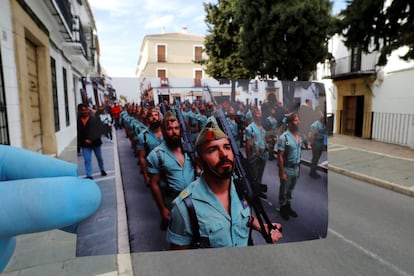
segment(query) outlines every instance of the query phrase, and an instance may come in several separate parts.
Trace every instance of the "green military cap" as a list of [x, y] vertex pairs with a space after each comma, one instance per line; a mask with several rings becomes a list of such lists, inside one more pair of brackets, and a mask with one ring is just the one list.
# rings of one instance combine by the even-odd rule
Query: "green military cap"
[[173, 112], [169, 110], [169, 112], [168, 110], [164, 116], [163, 120], [163, 124], [164, 126], [167, 122], [172, 121], [178, 121], [177, 117], [176, 116]]
[[228, 138], [228, 137], [220, 128], [216, 120], [212, 115], [211, 117], [209, 117], [206, 124], [200, 132], [196, 140], [195, 145], [197, 147], [204, 143], [209, 142], [216, 140], [218, 140], [224, 138]]
[[155, 107], [150, 107], [147, 111], [147, 117], [148, 117], [152, 114], [150, 113], [156, 112], [160, 113], [159, 109]]

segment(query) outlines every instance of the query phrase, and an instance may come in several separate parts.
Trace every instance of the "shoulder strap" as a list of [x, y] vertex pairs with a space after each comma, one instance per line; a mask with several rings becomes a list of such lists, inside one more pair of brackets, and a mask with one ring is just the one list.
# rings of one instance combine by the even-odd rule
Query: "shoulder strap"
[[284, 146], [285, 144], [284, 149], [285, 149], [283, 154], [284, 164], [285, 165], [287, 164], [288, 160], [288, 158], [289, 150], [287, 133], [286, 132], [281, 135], [281, 139], [283, 136], [284, 140]]
[[163, 161], [161, 157], [160, 150], [157, 146], [156, 152], [159, 164], [160, 167], [164, 166], [163, 165]]
[[163, 174], [165, 172], [163, 164], [163, 159], [161, 157], [160, 149], [158, 145], [155, 149], [155, 150], [158, 160], [160, 172], [161, 173]]
[[148, 145], [147, 141], [147, 137], [146, 135], [148, 131], [146, 130], [145, 129], [143, 133], [144, 139], [144, 148], [145, 146], [146, 155], [148, 155], [150, 151], [149, 145]]
[[188, 196], [183, 199], [183, 200], [187, 208], [189, 215], [191, 227], [193, 231], [193, 246], [196, 248], [200, 248], [201, 245], [200, 240], [199, 225], [197, 217], [194, 206], [192, 201], [191, 196]]

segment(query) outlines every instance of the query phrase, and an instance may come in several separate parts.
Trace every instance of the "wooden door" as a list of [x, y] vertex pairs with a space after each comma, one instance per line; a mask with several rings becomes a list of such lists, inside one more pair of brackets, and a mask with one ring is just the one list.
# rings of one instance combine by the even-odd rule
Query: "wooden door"
[[30, 110], [26, 111], [30, 113], [31, 123], [31, 134], [33, 138], [33, 142], [30, 146], [32, 150], [41, 153], [43, 152], [42, 145], [42, 132], [40, 110], [39, 84], [38, 77], [38, 66], [36, 45], [34, 45], [31, 41], [26, 39], [26, 52], [28, 78], [28, 83], [30, 102]]
[[357, 97], [353, 96], [348, 96], [344, 97], [344, 110], [343, 115], [344, 113], [343, 122], [344, 127], [343, 130], [343, 134], [352, 135], [356, 134], [355, 133], [356, 112], [357, 110]]

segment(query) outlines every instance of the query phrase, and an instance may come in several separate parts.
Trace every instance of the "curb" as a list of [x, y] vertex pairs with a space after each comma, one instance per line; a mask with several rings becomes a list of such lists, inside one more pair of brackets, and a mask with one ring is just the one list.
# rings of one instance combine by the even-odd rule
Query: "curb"
[[398, 184], [387, 181], [373, 177], [343, 169], [332, 165], [328, 165], [328, 170], [347, 176], [351, 177], [355, 179], [367, 182], [396, 192], [409, 196], [414, 197], [414, 190], [400, 185]]
[[[326, 173], [328, 172], [327, 162], [325, 162], [321, 164], [318, 164], [317, 169], [318, 170], [323, 172]], [[301, 164], [306, 166], [310, 167], [311, 163], [311, 161], [305, 159], [301, 159]]]

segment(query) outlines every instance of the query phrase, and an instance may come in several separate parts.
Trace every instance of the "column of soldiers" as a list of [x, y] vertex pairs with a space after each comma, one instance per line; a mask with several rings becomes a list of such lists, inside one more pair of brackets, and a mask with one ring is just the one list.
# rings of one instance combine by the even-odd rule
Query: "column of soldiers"
[[[168, 101], [156, 107], [145, 108], [136, 104], [127, 104], [120, 116], [120, 121], [125, 130], [125, 135], [130, 139], [133, 153], [138, 159], [138, 164], [146, 185], [151, 188], [152, 194], [160, 212], [161, 221], [160, 225], [162, 230], [168, 230], [168, 238], [173, 248], [187, 248], [195, 245], [182, 233], [194, 232], [190, 229], [180, 230], [176, 227], [192, 227], [190, 221], [171, 222], [173, 211], [176, 215], [184, 210], [172, 211], [173, 208], [182, 208], [181, 203], [177, 205], [172, 204], [180, 198], [184, 199], [187, 195], [190, 184], [197, 180], [207, 172], [212, 174], [208, 178], [226, 178], [227, 174], [222, 175], [204, 159], [200, 158], [204, 150], [218, 150], [219, 158], [228, 158], [229, 153], [215, 145], [209, 149], [205, 149], [204, 145], [228, 137], [215, 129], [214, 122], [209, 122], [209, 117], [218, 107], [211, 102], [203, 102], [198, 100], [193, 103], [185, 102], [179, 105], [169, 105]], [[268, 160], [277, 159], [280, 180], [279, 199], [281, 217], [286, 220], [299, 215], [291, 208], [292, 193], [297, 180], [300, 161], [301, 149], [305, 147], [304, 141], [310, 141], [314, 144], [319, 144], [323, 126], [323, 116], [313, 124], [312, 131], [302, 137], [298, 132], [299, 120], [299, 113], [289, 111], [279, 102], [272, 104], [265, 102], [261, 108], [250, 105], [246, 107], [242, 102], [237, 102], [235, 106], [225, 103], [220, 106], [225, 113], [234, 138], [240, 148], [244, 148], [254, 176], [260, 184]], [[181, 112], [184, 119], [185, 128], [197, 152], [196, 158], [183, 150], [182, 144], [183, 127], [179, 122], [177, 112]], [[248, 225], [260, 231], [257, 227], [258, 223], [253, 216], [249, 217]], [[210, 245], [219, 246], [238, 246], [231, 242], [222, 244], [210, 240]], [[273, 231], [271, 239], [275, 242], [282, 237], [278, 230], [276, 235]], [[316, 154], [313, 162], [321, 156]], [[316, 173], [316, 169], [311, 171], [311, 176]], [[275, 230], [281, 227], [278, 223]], [[219, 160], [217, 166], [222, 165]]]

